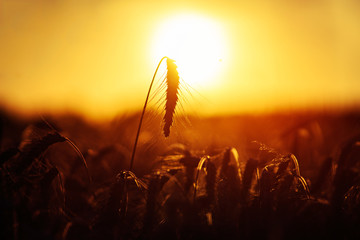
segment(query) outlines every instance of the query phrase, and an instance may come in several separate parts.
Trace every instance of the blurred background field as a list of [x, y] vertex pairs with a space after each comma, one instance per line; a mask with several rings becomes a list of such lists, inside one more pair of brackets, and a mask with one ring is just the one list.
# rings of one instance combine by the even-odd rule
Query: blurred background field
[[[277, 150], [283, 153], [293, 153], [298, 159], [304, 174], [309, 178], [313, 177], [324, 160], [329, 157], [336, 159], [346, 142], [360, 134], [360, 114], [357, 110], [347, 111], [340, 112], [322, 111], [297, 111], [267, 114], [202, 117], [196, 116], [177, 116], [169, 138], [164, 137], [162, 131], [162, 119], [160, 115], [150, 111], [146, 114], [139, 141], [139, 151], [136, 157], [134, 171], [141, 175], [151, 172], [154, 162], [158, 156], [165, 155], [171, 150], [173, 146], [182, 145], [183, 150], [188, 150], [198, 154], [209, 155], [215, 155], [228, 147], [235, 147], [239, 153], [240, 160], [246, 162], [250, 156], [252, 141], [257, 141]], [[140, 115], [135, 113], [120, 115], [109, 121], [89, 121], [77, 114], [51, 115], [31, 118], [21, 117], [3, 112], [2, 117], [2, 128], [1, 147], [2, 151], [15, 147], [28, 138], [27, 133], [32, 132], [37, 138], [52, 130], [50, 126], [56, 129], [76, 143], [80, 150], [89, 157], [105, 149], [112, 149], [113, 156], [106, 158], [107, 164], [114, 165], [106, 170], [114, 174], [128, 167]], [[69, 148], [66, 144], [53, 147], [52, 151], [62, 151], [67, 148], [63, 156], [54, 156], [60, 158], [58, 164], [71, 164], [76, 156], [67, 156]], [[64, 161], [65, 156], [73, 159]], [[97, 171], [98, 169], [91, 170], [91, 161], [89, 165], [91, 171]]]

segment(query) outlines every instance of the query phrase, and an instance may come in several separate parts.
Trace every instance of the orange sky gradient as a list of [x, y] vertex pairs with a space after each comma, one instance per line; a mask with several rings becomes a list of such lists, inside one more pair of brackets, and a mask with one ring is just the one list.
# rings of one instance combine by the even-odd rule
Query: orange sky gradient
[[27, 113], [73, 111], [95, 118], [113, 117], [117, 113], [141, 110], [155, 67], [164, 54], [155, 50], [159, 38], [160, 27], [180, 15], [188, 14], [211, 20], [220, 30], [224, 53], [219, 71], [212, 76], [212, 83], [201, 82], [196, 85], [192, 96], [187, 96], [189, 107], [184, 106], [185, 110], [202, 114], [230, 114], [248, 112], [262, 112], [282, 109], [346, 107], [360, 105], [360, 1], [344, 0], [287, 1], [283, 0], [263, 1], [198, 0], [177, 2], [167, 1], [118, 1], [112, 0], [94, 1], [2, 0], [0, 6], [0, 105], [14, 111]]

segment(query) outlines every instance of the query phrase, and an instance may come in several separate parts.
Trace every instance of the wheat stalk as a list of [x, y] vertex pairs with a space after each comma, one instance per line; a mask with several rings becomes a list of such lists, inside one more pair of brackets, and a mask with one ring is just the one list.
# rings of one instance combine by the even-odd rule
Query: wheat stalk
[[201, 169], [202, 170], [204, 163], [210, 159], [209, 155], [201, 158], [198, 164], [197, 169], [196, 175], [194, 183], [194, 188], [193, 203], [195, 203], [197, 190], [198, 186], [198, 180]]
[[176, 105], [178, 99], [179, 77], [176, 64], [174, 63], [175, 61], [165, 56], [160, 61], [156, 69], [151, 82], [147, 95], [141, 116], [134, 145], [132, 154], [131, 159], [129, 171], [133, 170], [132, 169], [134, 160], [139, 136], [142, 124], [143, 119], [149, 98], [152, 87], [158, 70], [163, 60], [167, 58], [167, 71], [166, 80], [167, 86], [165, 111], [164, 122], [165, 122], [164, 129], [164, 133], [165, 137], [168, 137], [170, 133], [170, 128], [172, 124]]

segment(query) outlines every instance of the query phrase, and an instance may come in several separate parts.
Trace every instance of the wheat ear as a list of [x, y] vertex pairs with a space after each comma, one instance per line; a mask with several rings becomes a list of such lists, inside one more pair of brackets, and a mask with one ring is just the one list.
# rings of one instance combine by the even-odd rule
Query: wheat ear
[[164, 124], [165, 122], [164, 127], [163, 129], [165, 137], [168, 137], [170, 133], [170, 128], [173, 122], [173, 117], [178, 99], [179, 79], [179, 77], [176, 64], [175, 65], [174, 60], [167, 58], [167, 79], [166, 84], [167, 82], [166, 101], [165, 107]]

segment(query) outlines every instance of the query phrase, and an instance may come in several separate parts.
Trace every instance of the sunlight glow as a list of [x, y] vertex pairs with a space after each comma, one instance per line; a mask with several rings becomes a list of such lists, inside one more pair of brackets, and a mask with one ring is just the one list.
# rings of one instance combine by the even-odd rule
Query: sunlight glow
[[191, 86], [205, 88], [217, 86], [216, 78], [220, 75], [227, 56], [224, 38], [224, 34], [219, 24], [212, 20], [207, 18], [194, 15], [180, 15], [168, 20], [160, 26], [158, 31], [155, 33], [155, 37], [153, 45], [153, 58], [157, 59], [163, 56], [167, 56], [175, 60], [178, 67], [179, 74], [183, 80]]

